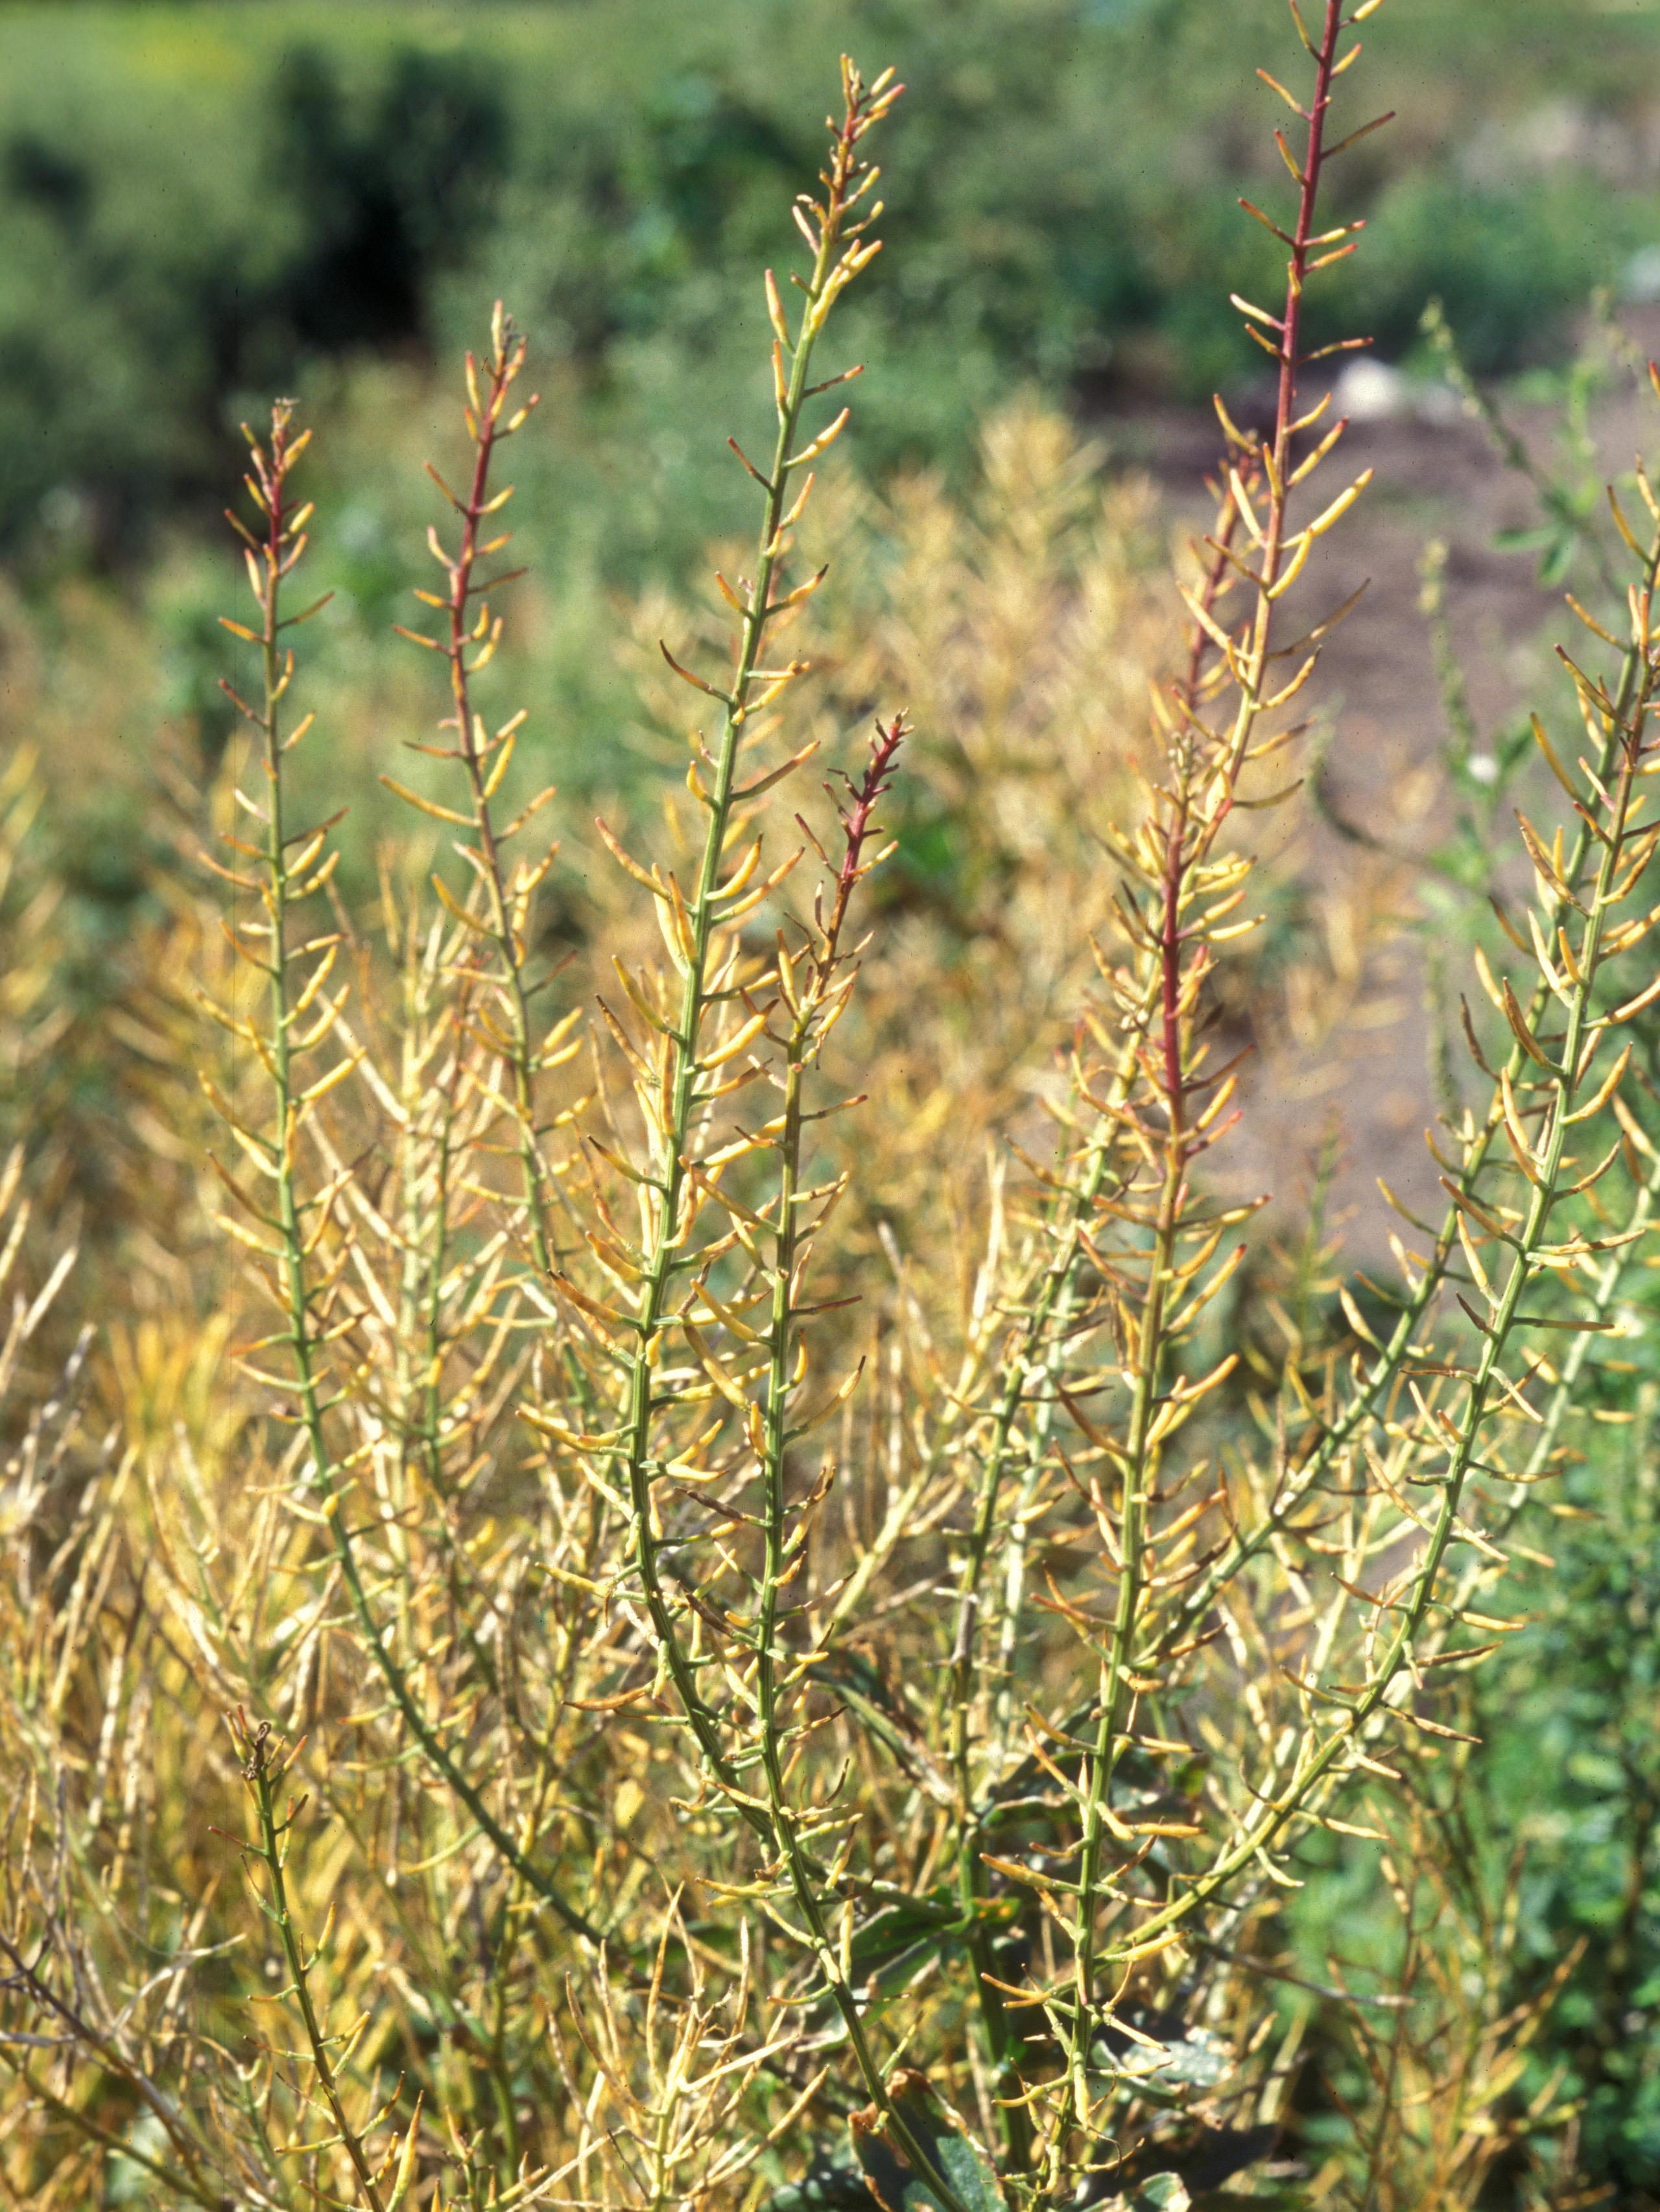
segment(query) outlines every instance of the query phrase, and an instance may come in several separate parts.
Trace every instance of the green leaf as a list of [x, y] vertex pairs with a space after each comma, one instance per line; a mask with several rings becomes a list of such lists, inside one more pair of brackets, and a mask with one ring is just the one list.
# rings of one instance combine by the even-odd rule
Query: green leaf
[[1291, 2182], [1243, 2194], [1231, 2190], [1202, 2191], [1200, 2202], [1203, 2212], [1310, 2212], [1312, 2202], [1305, 2188]]
[[1542, 552], [1556, 542], [1559, 533], [1549, 525], [1534, 525], [1524, 527], [1502, 529], [1493, 533], [1492, 543], [1496, 550], [1519, 552]]
[[[995, 2172], [976, 2144], [942, 2111], [921, 2075], [907, 2072], [896, 2075], [888, 2086], [894, 2107], [915, 2142], [964, 2212], [1008, 2212]], [[871, 2191], [883, 2212], [948, 2212], [939, 2190], [924, 2180], [888, 2137], [884, 2116], [873, 2106], [852, 2116], [854, 2149]]]
[[1551, 540], [1540, 562], [1537, 574], [1538, 584], [1545, 587], [1554, 587], [1565, 581], [1572, 571], [1578, 543], [1577, 534], [1570, 530], [1565, 530]]
[[1152, 2175], [1139, 2185], [1132, 2193], [1117, 2201], [1126, 2212], [1190, 2212], [1192, 2199], [1182, 2179], [1173, 2172]]
[[814, 2158], [799, 2181], [781, 2185], [766, 2199], [764, 2212], [879, 2212], [877, 2203], [859, 2166], [847, 2160], [821, 2154]]
[[1151, 2032], [1159, 2036], [1157, 2044], [1134, 2041], [1121, 2033], [1098, 2040], [1091, 2051], [1091, 2064], [1104, 2073], [1119, 2078], [1129, 2077], [1150, 2094], [1173, 2093], [1184, 2088], [1213, 2088], [1232, 2069], [1232, 2048], [1225, 2039], [1203, 2027], [1188, 2027], [1167, 2040], [1155, 2027]]
[[924, 1897], [887, 1901], [854, 1929], [849, 1957], [855, 1984], [866, 1982], [886, 1987], [902, 1980], [929, 1954], [959, 1946], [965, 1933], [964, 1917], [953, 1889], [943, 1885]]

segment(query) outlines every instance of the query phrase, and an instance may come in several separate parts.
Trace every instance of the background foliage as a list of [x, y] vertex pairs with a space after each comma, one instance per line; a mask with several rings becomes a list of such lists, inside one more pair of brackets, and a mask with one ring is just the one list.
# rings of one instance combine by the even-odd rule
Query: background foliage
[[[888, 161], [896, 268], [882, 297], [855, 311], [843, 343], [873, 365], [866, 458], [962, 457], [986, 401], [1022, 378], [1064, 392], [1087, 379], [1202, 398], [1250, 360], [1225, 303], [1274, 252], [1241, 229], [1231, 198], [1274, 174], [1266, 92], [1242, 91], [1237, 58], [1280, 37], [1272, 0], [550, 0], [540, 6], [94, 5], [10, 5], [0, 18], [0, 209], [8, 243], [0, 304], [0, 529], [15, 545], [53, 493], [48, 526], [107, 546], [181, 496], [211, 495], [247, 398], [362, 353], [453, 344], [483, 297], [510, 293], [547, 361], [561, 360], [581, 396], [583, 432], [561, 506], [585, 515], [611, 471], [603, 556], [611, 571], [688, 552], [721, 517], [714, 469], [676, 418], [675, 380], [693, 361], [716, 413], [753, 379], [735, 273], [781, 247], [780, 199], [812, 149], [794, 88], [821, 79], [843, 44], [891, 52], [915, 94], [911, 126]], [[1424, 299], [1442, 293], [1474, 367], [1495, 370], [1560, 338], [1561, 317], [1654, 233], [1660, 162], [1647, 96], [1660, 35], [1650, 13], [1584, 0], [1451, 0], [1382, 16], [1366, 34], [1371, 82], [1404, 121], [1356, 156], [1343, 190], [1371, 222], [1363, 285], [1369, 326], [1388, 353], [1409, 348]], [[1353, 285], [1334, 287], [1319, 310], [1334, 335], [1351, 326]]]

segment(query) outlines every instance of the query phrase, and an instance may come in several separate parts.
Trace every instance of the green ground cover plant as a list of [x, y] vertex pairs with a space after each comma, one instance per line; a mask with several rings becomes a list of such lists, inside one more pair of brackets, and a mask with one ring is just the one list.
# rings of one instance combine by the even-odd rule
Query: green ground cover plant
[[[337, 653], [327, 471], [293, 399], [252, 424], [233, 530], [243, 597], [219, 618], [225, 714], [169, 763], [127, 935], [94, 961], [26, 756], [0, 781], [3, 1474], [0, 1595], [0, 2174], [31, 2204], [708, 2207], [979, 2212], [1070, 2206], [1566, 2207], [1648, 2187], [1649, 2086], [1632, 2041], [1650, 2003], [1647, 1729], [1625, 1698], [1649, 1668], [1646, 1290], [1659, 1162], [1653, 878], [1660, 500], [1639, 464], [1595, 525], [1571, 488], [1535, 483], [1572, 578], [1560, 690], [1483, 777], [1447, 645], [1453, 804], [1432, 863], [1442, 1023], [1434, 1217], [1398, 1207], [1391, 1269], [1351, 1270], [1330, 1242], [1323, 1167], [1265, 1236], [1226, 1162], [1250, 1095], [1237, 1008], [1280, 988], [1252, 954], [1262, 818], [1298, 800], [1325, 645], [1365, 605], [1323, 590], [1325, 546], [1363, 494], [1329, 389], [1359, 227], [1337, 183], [1377, 135], [1357, 78], [1380, 0], [1274, 13], [1275, 187], [1247, 209], [1273, 273], [1233, 299], [1275, 393], [1262, 429], [1218, 404], [1214, 520], [1168, 583], [1145, 499], [1033, 402], [989, 418], [970, 483], [837, 473], [871, 382], [842, 336], [886, 276], [884, 154], [920, 94], [848, 60], [782, 254], [749, 276], [760, 387], [723, 457], [748, 519], [696, 600], [647, 590], [629, 619], [656, 654], [631, 741], [655, 772], [591, 770], [597, 822], [548, 786], [502, 644], [533, 590], [514, 525], [545, 483], [514, 465], [561, 426], [526, 337], [499, 306], [465, 367], [410, 537], [398, 678], [349, 747], [319, 710], [315, 669]], [[1560, 1769], [1552, 1833], [1518, 1818], [1516, 1739], [1550, 1691], [1532, 1771]], [[398, 830], [348, 867], [342, 811], [370, 794]], [[390, 556], [347, 538], [337, 557], [363, 610]], [[684, 434], [709, 437], [708, 393], [680, 380]]]
[[[1609, 1341], [1596, 1361], [1589, 1338], [1569, 1358], [1581, 1404], [1579, 1437], [1563, 1458], [1564, 1481], [1510, 1570], [1522, 1627], [1491, 1669], [1470, 1678], [1462, 1725], [1472, 1735], [1449, 1776], [1418, 1802], [1432, 1825], [1394, 1835], [1395, 1869], [1365, 1844], [1342, 1844], [1291, 1916], [1305, 1969], [1317, 1977], [1335, 1946], [1352, 1971], [1351, 1988], [1419, 1991], [1419, 2037], [1436, 2045], [1444, 2137], [1453, 2138], [1468, 2079], [1508, 2069], [1519, 2111], [1537, 2098], [1557, 2100], [1566, 2124], [1562, 2163], [1584, 2202], [1648, 2203], [1660, 2179], [1660, 2139], [1654, 2123], [1652, 1796], [1653, 1552], [1651, 1449], [1652, 1266], [1645, 1257], [1608, 1277], [1599, 1304]], [[1536, 744], [1528, 720], [1497, 732], [1477, 726], [1452, 638], [1438, 614], [1449, 789], [1436, 843], [1416, 860], [1420, 924], [1438, 944], [1429, 967], [1444, 1095], [1453, 1079], [1448, 1045], [1461, 1020], [1444, 953], [1450, 943], [1503, 958], [1504, 922], [1492, 903], [1493, 824], [1517, 803]], [[1585, 594], [1608, 585], [1622, 545], [1605, 488], [1597, 486], [1585, 407], [1590, 393], [1648, 371], [1614, 326], [1595, 331], [1566, 377], [1554, 457], [1526, 448], [1500, 406], [1465, 376], [1434, 313], [1426, 327], [1503, 462], [1528, 477], [1540, 520], [1523, 538], [1551, 580]], [[1371, 2039], [1364, 2066], [1388, 2069], [1404, 2022], [1391, 2021], [1395, 2037]], [[1501, 2164], [1511, 2153], [1470, 2134], [1464, 2155]], [[1428, 605], [1438, 607], [1444, 548], [1427, 553]], [[1383, 1874], [1395, 1889], [1395, 1913], [1369, 1912]], [[1457, 1935], [1429, 1948], [1418, 1930], [1451, 1923]], [[1421, 2168], [1406, 2160], [1402, 2200], [1424, 2185]], [[1651, 1094], [1656, 1065], [1639, 1057], [1639, 1079]], [[1334, 2027], [1340, 2049], [1352, 2033], [1353, 2014]], [[1639, 1152], [1645, 1136], [1633, 1120], [1627, 1139]]]

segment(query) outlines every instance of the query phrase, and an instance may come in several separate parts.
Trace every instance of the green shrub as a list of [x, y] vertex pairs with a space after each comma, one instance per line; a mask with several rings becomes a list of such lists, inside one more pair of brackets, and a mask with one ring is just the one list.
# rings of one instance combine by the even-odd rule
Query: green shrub
[[[690, 540], [727, 521], [721, 501], [672, 454], [665, 390], [690, 366], [720, 405], [745, 377], [730, 270], [780, 250], [779, 196], [812, 149], [781, 87], [830, 65], [842, 36], [865, 33], [898, 54], [921, 119], [893, 158], [893, 279], [853, 335], [883, 373], [865, 453], [877, 470], [903, 457], [965, 460], [976, 419], [1012, 382], [1129, 374], [1192, 397], [1257, 366], [1220, 303], [1270, 246], [1240, 248], [1227, 198], [1267, 189], [1257, 116], [1237, 101], [1230, 47], [1276, 22], [1274, 0], [604, 0], [450, 9], [283, 0], [259, 8], [15, 5], [0, 21], [0, 541], [27, 536], [46, 495], [68, 485], [88, 501], [94, 551], [118, 549], [148, 517], [218, 480], [246, 392], [302, 384], [318, 356], [450, 343], [481, 291], [514, 295], [541, 344], [572, 364], [591, 403], [585, 438], [652, 510], [696, 511]], [[1359, 149], [1346, 211], [1372, 214], [1372, 317], [1385, 343], [1407, 347], [1425, 296], [1440, 292], [1478, 367], [1499, 368], [1541, 344], [1651, 220], [1651, 200], [1624, 182], [1529, 172], [1525, 148], [1478, 191], [1465, 175], [1473, 112], [1517, 118], [1548, 96], [1622, 116], [1654, 55], [1654, 25], [1578, 4], [1460, 0], [1436, 10], [1433, 44], [1414, 18], [1368, 28], [1384, 103], [1416, 108], [1418, 138]], [[617, 561], [651, 561], [645, 526], [623, 531]], [[1353, 301], [1335, 289], [1332, 328]]]

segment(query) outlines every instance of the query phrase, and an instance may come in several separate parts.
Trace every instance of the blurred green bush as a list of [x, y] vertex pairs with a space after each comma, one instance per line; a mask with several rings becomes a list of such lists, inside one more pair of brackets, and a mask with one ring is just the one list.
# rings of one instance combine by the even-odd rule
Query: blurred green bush
[[[891, 269], [849, 339], [873, 363], [862, 448], [869, 461], [965, 454], [970, 425], [1012, 380], [1061, 387], [1106, 375], [1183, 397], [1248, 370], [1225, 294], [1278, 248], [1227, 206], [1229, 185], [1263, 199], [1283, 189], [1266, 127], [1278, 102], [1251, 82], [1248, 58], [1292, 35], [1273, 0], [544, 0], [544, 5], [70, 4], [11, 5], [0, 22], [0, 544], [31, 536], [70, 556], [122, 550], [167, 505], [220, 491], [238, 410], [329, 357], [447, 346], [497, 289], [579, 381], [587, 410], [584, 464], [606, 478], [617, 519], [606, 557], [621, 572], [682, 552], [723, 520], [718, 495], [685, 454], [688, 380], [712, 415], [742, 397], [754, 307], [732, 273], [790, 252], [780, 191], [810, 153], [800, 90], [826, 78], [840, 45], [899, 66], [915, 89], [891, 162]], [[1352, 155], [1351, 210], [1372, 216], [1363, 284], [1382, 343], [1404, 349], [1426, 295], [1439, 292], [1477, 368], [1499, 368], [1548, 344], [1565, 310], [1615, 271], [1660, 212], [1636, 105], [1660, 47], [1654, 19], [1576, 0], [1446, 0], [1432, 13], [1401, 7], [1367, 26], [1385, 99], [1408, 118]], [[1334, 334], [1352, 309], [1337, 286], [1327, 299]]]

